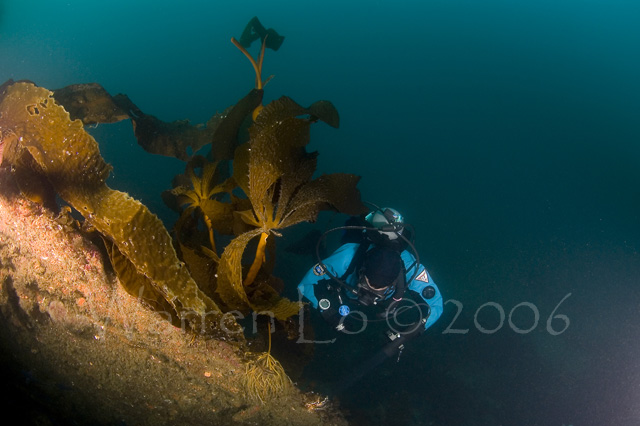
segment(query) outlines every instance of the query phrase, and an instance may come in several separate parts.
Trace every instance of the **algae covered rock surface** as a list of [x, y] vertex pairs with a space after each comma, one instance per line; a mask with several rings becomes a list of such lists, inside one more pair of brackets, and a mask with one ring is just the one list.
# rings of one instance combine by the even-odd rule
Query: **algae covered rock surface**
[[250, 400], [243, 389], [245, 366], [239, 345], [190, 333], [169, 323], [161, 314], [152, 310], [122, 287], [113, 273], [105, 269], [101, 252], [81, 235], [58, 221], [50, 211], [22, 197], [14, 184], [9, 168], [5, 165], [0, 170], [0, 352], [6, 376], [10, 376], [12, 390], [23, 393], [31, 402], [31, 414], [23, 414], [22, 424], [68, 424], [185, 425], [226, 424], [294, 425], [347, 424], [337, 413], [324, 411], [310, 412], [304, 407], [305, 397], [295, 389], [262, 405]]

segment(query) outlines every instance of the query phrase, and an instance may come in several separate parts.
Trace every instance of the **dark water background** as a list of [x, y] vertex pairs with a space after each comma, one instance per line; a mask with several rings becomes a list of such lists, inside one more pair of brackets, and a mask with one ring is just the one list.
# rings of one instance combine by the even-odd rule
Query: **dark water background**
[[[305, 106], [321, 98], [333, 101], [342, 116], [339, 131], [318, 123], [313, 130], [311, 148], [320, 150], [319, 172], [347, 172], [360, 174], [363, 199], [398, 208], [417, 229], [417, 249], [448, 302], [438, 323], [405, 351], [399, 363], [388, 361], [339, 398], [354, 424], [451, 425], [640, 425], [640, 352], [638, 312], [640, 305], [640, 25], [640, 4], [636, 1], [497, 1], [327, 1], [323, 2], [113, 1], [106, 2], [17, 0], [0, 2], [0, 80], [29, 79], [51, 90], [75, 83], [99, 82], [111, 93], [126, 93], [142, 110], [167, 121], [188, 118], [198, 124], [237, 101], [253, 86], [254, 74], [247, 60], [230, 42], [253, 15], [287, 37], [279, 52], [267, 51], [263, 73], [276, 75], [266, 88], [267, 101], [286, 94]], [[106, 158], [116, 166], [110, 186], [131, 192], [169, 223], [174, 219], [163, 207], [158, 195], [183, 166], [179, 161], [146, 154], [133, 139], [129, 122], [92, 129]], [[299, 378], [300, 384], [330, 391], [332, 365], [348, 363], [351, 354], [319, 360]], [[280, 271], [291, 293], [311, 260], [296, 258]], [[499, 309], [506, 315], [499, 330]], [[547, 323], [551, 314], [566, 316]]]

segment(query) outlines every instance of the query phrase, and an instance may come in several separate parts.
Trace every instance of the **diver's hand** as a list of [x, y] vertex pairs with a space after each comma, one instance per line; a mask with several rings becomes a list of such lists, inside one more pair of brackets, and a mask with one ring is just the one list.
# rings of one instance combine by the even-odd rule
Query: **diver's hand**
[[387, 336], [391, 341], [385, 345], [383, 349], [384, 353], [389, 357], [393, 356], [403, 349], [405, 344], [409, 341], [421, 335], [425, 331], [424, 324], [427, 319], [423, 319], [419, 324], [415, 324], [412, 328], [402, 332], [393, 331], [389, 330]]

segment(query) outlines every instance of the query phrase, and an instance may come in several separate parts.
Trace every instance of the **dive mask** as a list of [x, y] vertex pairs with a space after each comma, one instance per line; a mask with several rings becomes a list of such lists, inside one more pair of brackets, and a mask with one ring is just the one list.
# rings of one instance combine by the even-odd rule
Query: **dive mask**
[[361, 269], [357, 286], [357, 298], [360, 303], [365, 306], [375, 305], [381, 301], [385, 300], [389, 294], [393, 293], [395, 290], [397, 279], [389, 285], [378, 289], [371, 287], [368, 279], [364, 273]]

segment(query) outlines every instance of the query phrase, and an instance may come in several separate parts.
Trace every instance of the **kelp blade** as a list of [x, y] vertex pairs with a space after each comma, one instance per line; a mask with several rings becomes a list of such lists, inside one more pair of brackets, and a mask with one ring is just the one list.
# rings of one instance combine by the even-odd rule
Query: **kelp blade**
[[28, 150], [40, 168], [39, 172], [45, 175], [59, 195], [87, 219], [105, 237], [112, 241], [118, 249], [132, 264], [138, 273], [146, 276], [155, 288], [173, 307], [182, 321], [213, 335], [229, 337], [229, 333], [242, 340], [241, 329], [233, 319], [222, 315], [217, 305], [208, 297], [200, 291], [183, 263], [178, 260], [169, 235], [160, 220], [142, 204], [121, 192], [112, 190], [104, 183], [111, 169], [100, 156], [97, 142], [85, 131], [80, 120], [72, 121], [64, 108], [54, 101], [52, 92], [29, 83], [15, 83], [7, 88], [0, 103], [0, 125], [18, 136], [22, 147]]

